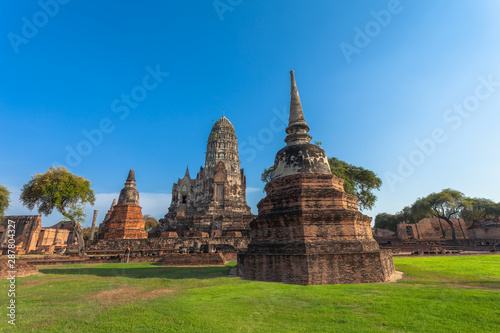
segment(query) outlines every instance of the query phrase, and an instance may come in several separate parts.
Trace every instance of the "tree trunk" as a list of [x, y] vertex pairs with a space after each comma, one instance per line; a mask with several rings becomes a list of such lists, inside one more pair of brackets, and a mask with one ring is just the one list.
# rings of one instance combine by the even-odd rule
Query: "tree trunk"
[[453, 241], [456, 243], [457, 238], [456, 237], [456, 232], [454, 226], [452, 222], [449, 218], [443, 216], [439, 217], [444, 220], [449, 224], [450, 228], [451, 228]]
[[75, 235], [77, 239], [78, 245], [78, 252], [79, 256], [81, 256], [85, 255], [85, 242], [83, 238], [83, 232], [80, 225], [73, 217], [66, 213], [64, 207], [60, 209], [61, 214], [70, 220], [73, 226]]

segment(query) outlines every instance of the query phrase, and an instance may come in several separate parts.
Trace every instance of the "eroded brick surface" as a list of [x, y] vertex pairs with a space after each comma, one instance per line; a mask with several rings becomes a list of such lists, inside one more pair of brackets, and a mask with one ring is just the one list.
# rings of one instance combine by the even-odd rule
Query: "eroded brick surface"
[[259, 204], [259, 215], [251, 224], [251, 242], [246, 253], [238, 254], [238, 265], [243, 278], [253, 280], [280, 282], [298, 284], [321, 284], [375, 282], [385, 281], [395, 272], [390, 251], [380, 251], [378, 244], [373, 238], [370, 225], [371, 218], [360, 213], [357, 209], [356, 198], [334, 188], [333, 184], [339, 181], [332, 175], [297, 174], [273, 180], [266, 188], [268, 194]]

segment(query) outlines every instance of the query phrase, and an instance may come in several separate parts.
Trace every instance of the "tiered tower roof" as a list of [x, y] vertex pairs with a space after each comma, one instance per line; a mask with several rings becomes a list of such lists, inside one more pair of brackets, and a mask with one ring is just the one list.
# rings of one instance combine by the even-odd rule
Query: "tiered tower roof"
[[121, 190], [118, 201], [118, 205], [122, 205], [131, 204], [139, 205], [139, 193], [135, 186], [136, 186], [135, 177], [135, 172], [132, 168], [129, 172], [128, 176], [125, 183], [125, 187]]
[[214, 169], [217, 163], [221, 161], [225, 164], [227, 170], [238, 170], [239, 166], [238, 144], [234, 126], [224, 115], [223, 117], [217, 120], [213, 126], [208, 138], [206, 156], [205, 167], [209, 169]]

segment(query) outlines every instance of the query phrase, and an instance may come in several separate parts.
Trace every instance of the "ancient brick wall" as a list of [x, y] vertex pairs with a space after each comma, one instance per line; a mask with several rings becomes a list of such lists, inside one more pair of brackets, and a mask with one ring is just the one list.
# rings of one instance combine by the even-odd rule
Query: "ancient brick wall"
[[199, 251], [206, 249], [209, 244], [222, 249], [225, 245], [225, 249], [243, 250], [247, 248], [250, 239], [246, 237], [220, 238], [208, 238], [210, 237], [188, 238], [179, 237], [177, 238], [158, 238], [136, 239], [105, 239], [90, 241], [86, 241], [86, 250], [89, 254], [96, 253], [96, 254], [104, 252], [109, 253], [121, 253], [125, 251], [128, 245], [134, 251], [141, 251], [145, 252], [153, 250], [157, 251], [161, 250], [175, 252], [191, 249]]
[[[7, 221], [11, 220], [16, 222], [15, 226], [16, 230], [15, 234], [16, 246], [16, 254], [26, 254], [37, 249], [37, 243], [42, 223], [41, 219], [41, 215], [20, 215], [18, 216], [4, 216], [2, 220], [2, 225], [7, 226]], [[4, 249], [7, 245], [7, 237], [8, 233], [4, 233], [2, 238], [0, 246]]]
[[472, 239], [481, 240], [500, 240], [500, 218], [484, 218], [475, 220], [468, 230], [469, 237]]
[[38, 239], [37, 247], [55, 245], [63, 247], [67, 245], [68, 241], [71, 231], [66, 229], [45, 228], [41, 228], [41, 230]]
[[468, 230], [470, 240], [471, 239], [479, 240], [483, 239], [487, 239], [490, 240], [495, 239], [500, 240], [500, 226], [495, 226], [497, 227], [482, 227], [471, 229]]
[[[431, 240], [435, 239], [452, 240], [452, 231], [450, 226], [446, 221], [435, 218], [425, 218], [414, 224], [407, 224], [401, 223], [397, 225], [398, 230], [397, 235], [403, 240], [413, 239], [424, 240]], [[469, 238], [469, 235], [464, 219], [451, 219], [455, 230], [457, 239], [465, 239]]]
[[375, 237], [386, 238], [395, 237], [396, 235], [396, 233], [391, 230], [378, 228], [374, 228], [373, 231], [374, 238]]

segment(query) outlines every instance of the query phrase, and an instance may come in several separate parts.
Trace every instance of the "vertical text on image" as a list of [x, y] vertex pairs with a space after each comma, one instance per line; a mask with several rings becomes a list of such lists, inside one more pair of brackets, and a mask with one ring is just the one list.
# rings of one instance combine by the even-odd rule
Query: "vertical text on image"
[[8, 320], [8, 324], [15, 325], [16, 315], [16, 293], [16, 272], [15, 239], [15, 221], [8, 220], [7, 231], [8, 244], [7, 248], [8, 258], [7, 262], [8, 268], [7, 273], [9, 274], [7, 279], [9, 282], [9, 288], [8, 292], [9, 302], [8, 311], [7, 315], [10, 320]]

